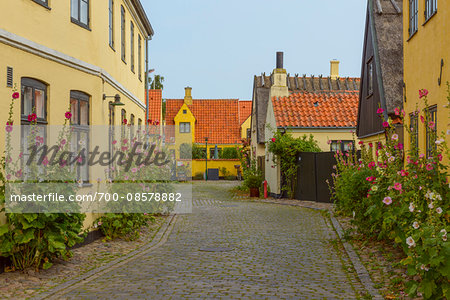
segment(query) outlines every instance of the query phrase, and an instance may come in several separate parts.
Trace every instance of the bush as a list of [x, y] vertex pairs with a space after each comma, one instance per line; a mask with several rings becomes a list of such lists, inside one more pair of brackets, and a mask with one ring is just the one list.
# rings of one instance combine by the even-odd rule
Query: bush
[[235, 147], [225, 147], [227, 148], [223, 148], [223, 149], [220, 153], [219, 157], [223, 159], [238, 159], [239, 157], [238, 153], [238, 149]]
[[193, 178], [195, 180], [203, 180], [204, 178], [204, 174], [200, 172], [199, 172], [195, 174]]
[[[430, 158], [418, 153], [415, 147], [406, 153], [406, 162], [402, 159], [405, 155], [402, 144], [398, 142], [398, 136], [395, 132], [392, 120], [383, 121], [383, 125], [386, 129], [386, 143], [377, 147], [374, 157], [366, 155], [356, 164], [346, 158], [342, 153], [338, 154], [337, 174], [334, 178], [335, 188], [333, 194], [338, 209], [345, 214], [354, 213], [354, 223], [358, 226], [358, 230], [369, 237], [391, 240], [402, 248], [407, 257], [401, 261], [407, 267], [409, 275], [419, 279], [408, 283], [408, 295], [413, 297], [420, 292], [426, 299], [450, 299], [450, 243], [447, 239], [447, 234], [450, 230], [450, 187], [448, 183], [447, 165], [442, 164], [444, 154], [449, 162], [449, 150], [445, 140], [448, 136], [448, 131], [438, 136], [434, 131], [435, 124], [431, 121], [427, 103], [427, 90], [420, 90], [420, 96], [425, 103], [425, 113], [419, 116], [422, 123], [427, 126], [432, 141], [436, 141], [436, 147], [432, 147]], [[360, 142], [364, 153], [371, 153], [373, 144], [367, 146]], [[395, 113], [400, 120], [404, 117], [404, 113], [396, 108]], [[379, 109], [380, 116], [384, 110]], [[450, 105], [450, 90], [448, 101]]]
[[149, 225], [149, 222], [153, 222], [156, 220], [153, 216], [143, 213], [120, 213], [116, 214], [112, 213], [105, 214], [95, 221], [94, 226], [99, 228], [104, 235], [106, 240], [110, 240], [118, 238], [122, 238], [126, 240], [135, 240], [140, 236], [140, 232], [141, 228]]
[[236, 176], [230, 175], [226, 176], [225, 175], [225, 180], [231, 180], [229, 181], [233, 180], [236, 180]]

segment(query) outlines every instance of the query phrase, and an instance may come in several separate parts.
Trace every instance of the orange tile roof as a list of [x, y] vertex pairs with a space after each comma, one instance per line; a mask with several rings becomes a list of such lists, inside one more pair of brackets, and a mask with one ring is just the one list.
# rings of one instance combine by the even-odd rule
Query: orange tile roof
[[[193, 104], [189, 106], [189, 108], [196, 119], [195, 130], [195, 143], [205, 143], [205, 137], [208, 137], [208, 143], [215, 144], [233, 144], [240, 143], [240, 136], [239, 109], [238, 99], [193, 99]], [[166, 99], [166, 125], [175, 125], [174, 118], [179, 111], [184, 102], [184, 99]]]
[[251, 114], [252, 108], [252, 101], [245, 100], [241, 100], [240, 102], [239, 100], [239, 124], [242, 125], [242, 123], [246, 121]]
[[288, 97], [274, 98], [272, 100], [277, 127], [323, 128], [328, 127], [334, 128], [355, 127], [356, 123], [359, 95], [359, 91], [341, 91], [337, 92], [320, 92], [310, 93], [306, 92], [294, 93]]
[[160, 89], [149, 89], [148, 92], [148, 102], [149, 100], [148, 107], [148, 117], [147, 115], [148, 120], [156, 121], [160, 121], [161, 116], [162, 102], [162, 90]]

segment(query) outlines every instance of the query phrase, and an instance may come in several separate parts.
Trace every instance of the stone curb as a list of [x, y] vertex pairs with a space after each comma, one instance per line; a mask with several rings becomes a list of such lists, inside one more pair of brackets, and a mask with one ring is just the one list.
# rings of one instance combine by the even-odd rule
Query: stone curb
[[321, 211], [328, 211], [330, 214], [330, 218], [340, 240], [343, 245], [346, 252], [356, 272], [359, 279], [367, 291], [372, 297], [372, 299], [385, 299], [379, 293], [375, 287], [368, 272], [364, 266], [361, 262], [359, 257], [356, 253], [352, 246], [343, 239], [344, 233], [340, 224], [338, 220], [334, 216], [333, 211], [329, 209], [325, 209], [306, 205], [296, 205], [288, 203], [280, 203], [272, 201], [266, 199], [260, 202], [264, 203], [268, 203], [281, 205], [294, 206]]
[[164, 244], [171, 232], [177, 219], [177, 215], [173, 214], [167, 218], [153, 238], [151, 242], [144, 246], [131, 252], [123, 257], [118, 258], [100, 267], [93, 269], [88, 272], [52, 288], [49, 290], [33, 297], [30, 299], [60, 299], [61, 296], [69, 292], [83, 284], [91, 281], [106, 273], [111, 271], [155, 249]]

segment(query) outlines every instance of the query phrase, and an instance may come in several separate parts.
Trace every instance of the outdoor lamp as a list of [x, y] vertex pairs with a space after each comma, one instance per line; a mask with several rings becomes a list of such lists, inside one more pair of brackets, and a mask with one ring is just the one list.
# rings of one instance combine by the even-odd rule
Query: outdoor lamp
[[121, 99], [120, 95], [118, 94], [117, 94], [114, 96], [106, 96], [106, 94], [103, 94], [103, 100], [106, 100], [108, 98], [114, 98], [114, 102], [110, 102], [111, 105], [114, 106], [121, 106], [126, 105], [120, 101]]

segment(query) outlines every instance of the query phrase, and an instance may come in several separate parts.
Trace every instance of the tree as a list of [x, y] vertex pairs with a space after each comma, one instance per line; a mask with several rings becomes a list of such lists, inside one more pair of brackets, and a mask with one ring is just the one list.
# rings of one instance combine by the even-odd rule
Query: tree
[[150, 77], [148, 78], [149, 82], [149, 87], [152, 89], [161, 89], [161, 91], [164, 87], [163, 84], [164, 80], [164, 76], [158, 75], [153, 76], [155, 77]]

